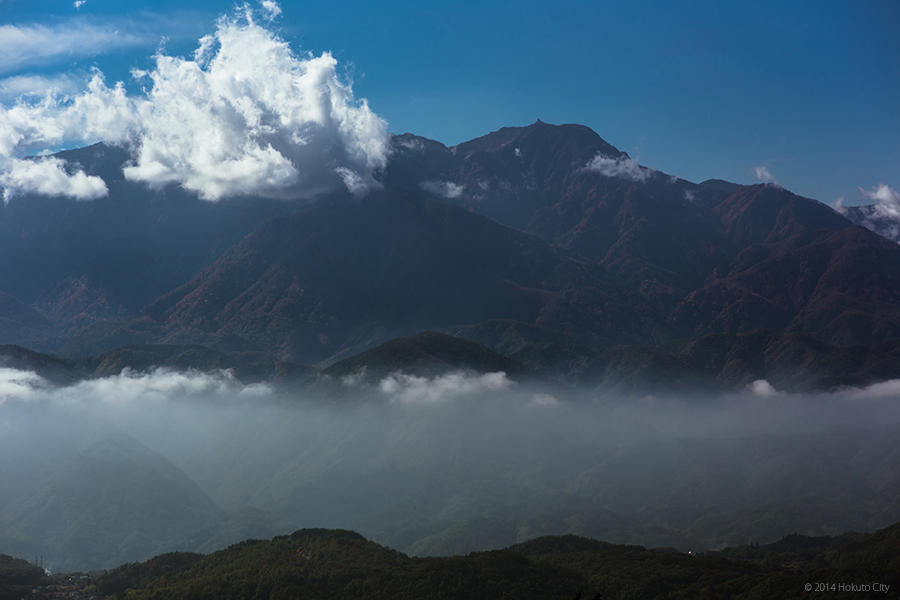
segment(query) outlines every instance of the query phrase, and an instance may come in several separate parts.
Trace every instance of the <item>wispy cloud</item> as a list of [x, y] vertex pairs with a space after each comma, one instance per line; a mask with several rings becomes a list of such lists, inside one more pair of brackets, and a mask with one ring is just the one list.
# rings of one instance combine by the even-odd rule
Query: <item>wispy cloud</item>
[[399, 137], [395, 138], [397, 145], [410, 151], [420, 153], [424, 152], [425, 148], [424, 142], [420, 139], [411, 136], [409, 137]]
[[753, 172], [756, 179], [763, 183], [778, 186], [780, 186], [780, 184], [767, 166], [762, 165], [753, 167]]
[[267, 20], [271, 21], [278, 17], [282, 14], [282, 9], [279, 4], [279, 3], [273, 0], [261, 0], [261, 6], [264, 12], [264, 14]]
[[465, 186], [448, 181], [425, 181], [420, 184], [424, 190], [447, 199], [455, 199], [461, 197], [465, 190]]
[[0, 54], [3, 58], [0, 62], [0, 73], [11, 73], [32, 66], [49, 63], [63, 57], [84, 57], [97, 55], [123, 48], [144, 45], [153, 42], [148, 36], [119, 30], [108, 24], [93, 24], [78, 17], [51, 25], [34, 24], [24, 25], [0, 24]]

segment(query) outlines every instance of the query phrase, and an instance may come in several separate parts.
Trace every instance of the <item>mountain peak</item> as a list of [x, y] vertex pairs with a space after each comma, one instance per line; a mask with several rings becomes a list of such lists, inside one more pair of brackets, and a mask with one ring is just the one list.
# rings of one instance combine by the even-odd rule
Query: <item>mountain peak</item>
[[576, 155], [587, 160], [599, 153], [615, 157], [624, 154], [603, 139], [589, 127], [578, 124], [566, 124], [556, 125], [547, 123], [537, 119], [533, 124], [525, 126], [505, 127], [469, 141], [451, 147], [451, 151], [460, 156], [466, 156], [481, 152], [491, 153], [506, 149], [514, 152], [517, 148], [521, 154], [527, 150], [539, 150]]

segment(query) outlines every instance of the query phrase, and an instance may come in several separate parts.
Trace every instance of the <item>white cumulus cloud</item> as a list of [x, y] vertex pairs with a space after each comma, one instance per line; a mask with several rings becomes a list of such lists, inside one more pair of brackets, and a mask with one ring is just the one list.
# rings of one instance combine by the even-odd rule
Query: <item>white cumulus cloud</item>
[[52, 157], [29, 160], [18, 160], [10, 162], [6, 170], [0, 173], [0, 185], [3, 189], [3, 198], [6, 203], [17, 194], [27, 192], [48, 195], [67, 195], [79, 200], [92, 200], [106, 195], [108, 191], [106, 184], [100, 177], [86, 175], [83, 171], [76, 171], [71, 174], [66, 172], [64, 160]]
[[50, 157], [23, 160], [21, 155], [60, 145], [69, 140], [79, 140], [89, 143], [103, 139], [111, 143], [125, 143], [132, 137], [136, 127], [134, 104], [126, 95], [123, 86], [119, 84], [111, 88], [106, 85], [101, 74], [97, 71], [88, 83], [87, 90], [74, 97], [51, 94], [39, 101], [20, 100], [10, 108], [0, 107], [0, 184], [5, 202], [17, 194], [32, 193], [69, 196], [83, 200], [92, 199], [105, 195], [107, 186], [100, 178], [86, 175], [83, 171], [68, 167], [61, 159]]
[[[201, 39], [191, 58], [157, 54], [153, 70], [134, 73], [146, 85], [143, 94], [129, 97], [120, 83], [109, 88], [100, 72], [95, 72], [86, 91], [73, 95], [50, 94], [39, 101], [21, 99], [10, 108], [0, 108], [0, 175], [11, 194], [34, 192], [89, 197], [99, 189], [96, 184], [86, 193], [84, 174], [66, 173], [67, 179], [55, 178], [56, 185], [30, 189], [23, 178], [14, 186], [12, 173], [22, 169], [22, 154], [71, 143], [92, 143], [100, 140], [130, 148], [134, 158], [124, 167], [125, 177], [157, 187], [175, 183], [210, 201], [230, 196], [308, 197], [343, 186], [358, 195], [378, 185], [373, 175], [386, 164], [389, 148], [387, 125], [361, 100], [355, 100], [351, 87], [337, 75], [337, 63], [331, 54], [297, 56], [285, 41], [255, 21], [252, 9], [245, 5], [236, 15], [221, 18], [214, 33]], [[277, 3], [263, 9], [270, 16]]]
[[649, 179], [653, 175], [653, 170], [640, 165], [633, 159], [627, 156], [611, 157], [602, 154], [597, 154], [583, 169], [595, 172], [607, 177], [624, 179], [639, 182]]
[[84, 84], [84, 80], [69, 74], [57, 74], [55, 75], [18, 75], [0, 79], [0, 102], [14, 103], [19, 97], [45, 97], [49, 95], [70, 95], [78, 93]]
[[62, 57], [81, 57], [92, 56], [113, 50], [145, 44], [150, 41], [147, 36], [136, 33], [127, 32], [105, 24], [94, 24], [73, 16], [71, 20], [52, 25], [29, 24], [25, 25], [0, 24], [0, 73], [13, 72], [29, 66], [46, 63]]

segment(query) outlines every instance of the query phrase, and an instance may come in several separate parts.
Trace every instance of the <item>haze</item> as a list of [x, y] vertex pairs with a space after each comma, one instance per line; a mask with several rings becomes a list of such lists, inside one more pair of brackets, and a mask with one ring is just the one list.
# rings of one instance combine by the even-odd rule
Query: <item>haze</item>
[[698, 396], [622, 398], [603, 390], [559, 390], [516, 383], [501, 373], [476, 374], [454, 373], [430, 379], [395, 373], [373, 386], [361, 388], [353, 378], [345, 378], [338, 393], [242, 384], [226, 372], [131, 372], [57, 388], [31, 372], [0, 370], [0, 470], [5, 484], [0, 494], [0, 538], [5, 548], [24, 556], [41, 556], [51, 570], [102, 568], [172, 550], [209, 551], [248, 537], [266, 537], [303, 527], [351, 528], [377, 541], [412, 554], [450, 554], [503, 546], [545, 534], [571, 532], [611, 541], [694, 550], [778, 539], [786, 531], [823, 534], [880, 527], [900, 518], [895, 500], [900, 489], [896, 443], [900, 411], [892, 400], [900, 381], [820, 395], [783, 395], [761, 380], [743, 392], [723, 397]]

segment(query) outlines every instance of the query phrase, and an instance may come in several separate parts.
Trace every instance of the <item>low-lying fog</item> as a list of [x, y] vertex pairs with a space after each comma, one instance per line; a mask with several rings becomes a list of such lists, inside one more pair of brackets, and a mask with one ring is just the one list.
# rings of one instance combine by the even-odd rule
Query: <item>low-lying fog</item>
[[770, 542], [792, 532], [834, 534], [849, 530], [872, 530], [900, 519], [900, 381], [818, 395], [783, 394], [758, 381], [743, 392], [721, 397], [655, 397], [620, 399], [602, 390], [550, 391], [512, 382], [501, 373], [481, 375], [453, 374], [431, 379], [396, 374], [368, 387], [346, 377], [339, 397], [321, 393], [279, 390], [267, 385], [243, 385], [226, 373], [127, 372], [58, 388], [32, 373], [0, 368], [0, 552], [42, 559], [53, 570], [108, 567], [171, 550], [210, 551], [247, 537], [267, 537], [305, 527], [346, 527], [406, 553], [445, 554], [500, 547], [541, 535], [575, 533], [612, 541], [698, 550], [751, 542]]

